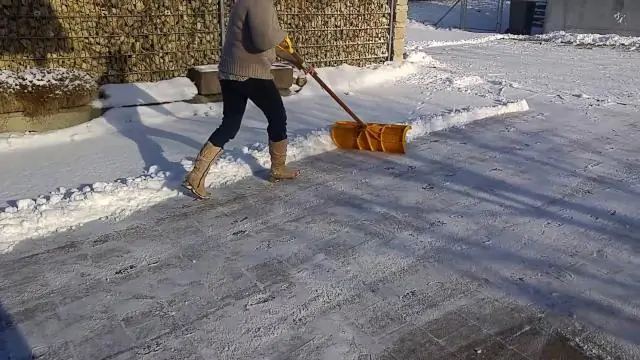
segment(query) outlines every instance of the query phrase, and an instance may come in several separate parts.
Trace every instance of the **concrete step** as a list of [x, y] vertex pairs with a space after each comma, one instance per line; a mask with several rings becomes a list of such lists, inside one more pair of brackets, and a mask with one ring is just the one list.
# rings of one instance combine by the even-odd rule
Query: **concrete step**
[[[213, 64], [211, 65], [206, 65], [196, 66], [188, 70], [187, 76], [196, 86], [199, 95], [206, 96], [218, 95], [221, 94], [221, 90], [218, 75], [218, 64]], [[293, 85], [293, 67], [283, 63], [274, 63], [271, 68], [277, 88], [282, 90], [287, 89]]]
[[90, 105], [77, 106], [79, 107], [63, 108], [52, 114], [37, 116], [29, 116], [22, 112], [16, 112], [0, 114], [0, 133], [9, 133], [14, 132], [18, 133], [31, 132], [39, 132], [63, 129], [84, 123], [102, 115], [103, 109], [94, 108]]

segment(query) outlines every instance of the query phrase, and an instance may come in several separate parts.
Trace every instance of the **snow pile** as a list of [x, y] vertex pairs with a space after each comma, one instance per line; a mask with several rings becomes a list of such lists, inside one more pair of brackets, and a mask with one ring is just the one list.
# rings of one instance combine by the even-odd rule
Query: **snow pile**
[[17, 89], [19, 81], [17, 74], [15, 72], [8, 70], [4, 70], [0, 69], [0, 89], [3, 91], [11, 91]]
[[[189, 78], [175, 78], [155, 83], [111, 84], [103, 86], [102, 90], [107, 98], [94, 102], [94, 106], [105, 107], [115, 107], [108, 110], [104, 115], [89, 122], [61, 130], [32, 134], [0, 134], [0, 152], [5, 151], [57, 145], [64, 142], [86, 140], [117, 131], [106, 118], [117, 119], [124, 124], [134, 119], [144, 121], [145, 125], [165, 121], [175, 121], [175, 117], [210, 116], [217, 116], [221, 114], [221, 105], [217, 103], [205, 104], [191, 104], [178, 102], [191, 98], [197, 94], [197, 90]], [[403, 63], [389, 63], [363, 68], [346, 65], [334, 68], [317, 68], [320, 77], [335, 91], [350, 92], [360, 89], [375, 86], [404, 78], [419, 71], [424, 66], [444, 66], [425, 53], [415, 52]], [[307, 85], [296, 97], [320, 95], [326, 96], [325, 91], [311, 78]], [[151, 104], [161, 102], [176, 102], [137, 108], [133, 107], [120, 108], [137, 104]], [[158, 117], [162, 113], [173, 117]]]
[[[120, 219], [136, 211], [147, 208], [170, 198], [183, 195], [178, 177], [152, 166], [149, 171], [141, 176], [108, 183], [97, 183], [82, 189], [61, 189], [36, 199], [24, 199], [17, 202], [15, 206], [3, 209], [0, 213], [0, 252], [10, 251], [17, 242], [27, 238], [46, 235], [58, 231], [70, 229], [94, 220], [114, 218]], [[409, 142], [434, 131], [444, 130], [449, 127], [463, 125], [479, 119], [511, 112], [528, 111], [527, 101], [522, 101], [496, 106], [463, 109], [439, 114], [419, 114], [408, 122], [412, 127], [408, 135]], [[290, 161], [294, 161], [335, 149], [327, 129], [313, 132], [305, 136], [291, 139], [288, 154]], [[252, 174], [252, 168], [244, 161], [224, 154], [212, 167], [211, 172], [217, 175], [207, 178], [207, 186], [216, 187], [226, 183], [237, 181]], [[244, 153], [251, 156], [263, 167], [269, 167], [270, 160], [266, 144], [256, 144], [243, 149]], [[187, 172], [192, 168], [192, 161], [184, 159], [181, 163]]]
[[89, 74], [79, 70], [63, 68], [28, 68], [19, 72], [15, 72], [7, 70], [0, 70], [0, 86], [4, 89], [20, 89], [29, 90], [38, 87], [46, 87], [55, 86], [62, 89], [69, 90], [78, 88], [87, 89], [92, 89], [95, 85], [95, 81]]
[[178, 196], [178, 191], [169, 189], [165, 181], [167, 174], [152, 168], [148, 173], [136, 178], [130, 178], [110, 183], [98, 183], [79, 189], [69, 189], [61, 188], [46, 196], [42, 196], [36, 199], [24, 199], [17, 201], [15, 206], [6, 208], [0, 214], [0, 233], [2, 237], [0, 243], [0, 252], [10, 251], [17, 241], [26, 238], [39, 236], [75, 228], [77, 226], [95, 220], [108, 217], [119, 218], [128, 215], [136, 210], [151, 206], [171, 197]]
[[538, 35], [532, 37], [533, 40], [541, 40], [561, 44], [585, 45], [590, 46], [600, 46], [623, 47], [634, 49], [638, 49], [640, 46], [640, 37], [627, 37], [614, 34], [586, 34], [570, 33], [561, 31]]
[[420, 41], [408, 41], [405, 49], [410, 50], [416, 50], [428, 48], [449, 46], [462, 45], [480, 44], [493, 41], [500, 40], [509, 39], [513, 37], [512, 35], [500, 34], [496, 34], [494, 35], [483, 36], [456, 40], [444, 40], [440, 41], [436, 40]]
[[452, 86], [459, 89], [462, 89], [475, 86], [486, 83], [486, 81], [480, 77], [475, 75], [473, 76], [467, 76], [459, 78], [452, 77], [448, 79], [450, 80]]
[[402, 80], [402, 84], [409, 84], [416, 88], [423, 90], [423, 95], [440, 91], [452, 92], [450, 91], [469, 93], [474, 89], [478, 89], [482, 91], [482, 87], [487, 84], [487, 81], [481, 77], [474, 75], [467, 75], [461, 74], [455, 69], [450, 68], [449, 66], [438, 61], [421, 51], [413, 51], [408, 53], [407, 61], [412, 61], [418, 63], [422, 66], [421, 70], [408, 76]]
[[629, 48], [635, 50], [640, 48], [640, 37], [630, 37], [613, 34], [593, 34], [573, 33], [562, 31], [558, 31], [544, 34], [532, 35], [497, 34], [493, 33], [477, 33], [454, 29], [445, 30], [436, 28], [430, 25], [426, 25], [416, 21], [410, 20], [407, 26], [407, 43], [405, 47], [406, 51], [413, 51], [436, 47], [479, 44], [500, 40], [543, 41], [560, 44], [567, 44], [587, 46], [598, 46], [621, 47]]
[[[419, 71], [423, 66], [437, 62], [424, 53], [423, 56], [416, 56], [401, 63], [389, 62], [379, 65], [374, 65], [366, 67], [358, 67], [344, 64], [336, 67], [316, 69], [320, 78], [333, 90], [337, 92], [349, 93], [356, 90], [364, 88], [374, 87], [381, 84], [393, 82], [406, 77]], [[298, 95], [316, 95], [325, 93], [319, 84], [311, 78], [308, 83]]]
[[0, 75], [0, 112], [22, 112], [26, 115], [31, 116], [45, 115], [55, 113], [61, 108], [66, 108], [80, 106], [89, 103], [98, 85], [91, 75], [80, 70], [61, 68], [28, 68], [20, 72], [2, 71]]
[[481, 119], [510, 113], [514, 113], [528, 111], [529, 107], [526, 99], [514, 102], [508, 102], [501, 105], [481, 107], [471, 107], [459, 109], [454, 109], [440, 114], [420, 113], [416, 115], [408, 122], [412, 127], [411, 131], [407, 134], [407, 141], [411, 141], [415, 139], [426, 135], [432, 132], [439, 131], [454, 127], [462, 126]]
[[[219, 116], [223, 110], [218, 103], [202, 104], [191, 104], [179, 102], [160, 105], [155, 105], [144, 107], [112, 108], [106, 111], [103, 115], [88, 122], [64, 129], [38, 133], [18, 133], [0, 134], [0, 153], [10, 151], [23, 150], [47, 146], [53, 146], [69, 142], [86, 140], [121, 131], [127, 128], [137, 126], [141, 123], [147, 126], [175, 121], [177, 117]], [[113, 124], [114, 120], [120, 123], [116, 128]]]
[[409, 63], [419, 64], [424, 67], [441, 68], [447, 68], [446, 66], [426, 53], [419, 51], [409, 51], [405, 60], [408, 64]]
[[105, 108], [129, 106], [166, 103], [190, 100], [198, 94], [196, 86], [186, 77], [178, 77], [171, 79], [154, 82], [146, 82], [123, 84], [107, 84], [101, 87], [102, 98], [94, 101], [91, 105], [96, 108]]
[[423, 24], [419, 22], [411, 20], [407, 25], [407, 43], [405, 47], [406, 51], [412, 51], [436, 47], [475, 44], [479, 44], [499, 40], [512, 38], [514, 36], [509, 34], [481, 33], [470, 32], [457, 29], [450, 29], [446, 30], [438, 29], [432, 26]]
[[[356, 90], [374, 88], [384, 84], [392, 84], [398, 82], [414, 84], [418, 81], [425, 85], [433, 78], [442, 78], [448, 76], [444, 73], [430, 70], [429, 68], [446, 69], [446, 66], [424, 52], [411, 51], [402, 63], [392, 62], [364, 67], [359, 67], [344, 65], [337, 67], [316, 69], [320, 77], [334, 92], [352, 95]], [[312, 96], [319, 95], [327, 95], [317, 82], [312, 79], [297, 96], [304, 95]]]
[[[178, 77], [172, 79], [155, 82], [148, 82], [125, 84], [108, 84], [101, 87], [102, 99], [95, 100], [91, 105], [96, 108], [105, 108], [157, 104], [190, 100], [197, 95], [197, 89], [190, 79], [183, 77]], [[402, 78], [419, 70], [421, 66], [435, 61], [427, 57], [409, 59], [403, 63], [390, 62], [383, 64], [363, 68], [347, 65], [329, 68], [320, 68], [316, 69], [321, 78], [335, 91], [347, 92], [361, 88], [373, 86]], [[316, 95], [325, 91], [312, 79], [298, 95]], [[218, 65], [206, 65], [198, 67], [203, 71], [215, 71]]]
[[58, 85], [65, 89], [84, 88], [93, 88], [95, 85], [95, 81], [91, 75], [80, 70], [63, 68], [29, 68], [17, 73], [18, 86], [30, 88], [36, 86], [43, 86]]

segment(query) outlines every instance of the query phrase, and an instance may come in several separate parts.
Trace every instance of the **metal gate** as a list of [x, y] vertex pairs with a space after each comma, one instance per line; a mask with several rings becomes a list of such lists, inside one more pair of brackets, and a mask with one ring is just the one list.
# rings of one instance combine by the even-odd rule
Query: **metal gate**
[[480, 0], [451, 0], [447, 2], [448, 6], [446, 7], [440, 2], [434, 5], [434, 10], [438, 11], [442, 14], [432, 24], [437, 27], [454, 27], [464, 30], [486, 32], [502, 32], [507, 28], [506, 20], [508, 17], [508, 9], [505, 9], [505, 0], [486, 1]]

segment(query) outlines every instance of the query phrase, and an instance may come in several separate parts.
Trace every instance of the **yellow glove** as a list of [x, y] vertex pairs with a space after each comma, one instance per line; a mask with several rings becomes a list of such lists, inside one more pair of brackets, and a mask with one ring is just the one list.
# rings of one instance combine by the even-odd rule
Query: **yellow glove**
[[277, 46], [284, 51], [289, 52], [287, 53], [293, 54], [294, 52], [293, 43], [289, 36], [285, 36], [285, 37], [282, 42]]

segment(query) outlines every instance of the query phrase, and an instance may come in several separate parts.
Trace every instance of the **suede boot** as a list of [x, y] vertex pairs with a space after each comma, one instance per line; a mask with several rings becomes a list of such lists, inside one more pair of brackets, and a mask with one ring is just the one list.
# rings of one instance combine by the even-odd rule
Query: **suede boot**
[[269, 179], [270, 182], [276, 182], [287, 179], [295, 179], [299, 174], [299, 170], [291, 168], [285, 166], [286, 162], [288, 141], [287, 139], [277, 142], [269, 141], [269, 151], [271, 159], [271, 171]]
[[194, 195], [201, 199], [205, 199], [209, 198], [209, 194], [205, 189], [205, 179], [214, 160], [222, 153], [222, 149], [215, 146], [207, 141], [203, 146], [197, 156], [192, 170], [185, 178], [183, 182], [183, 186], [190, 190]]

